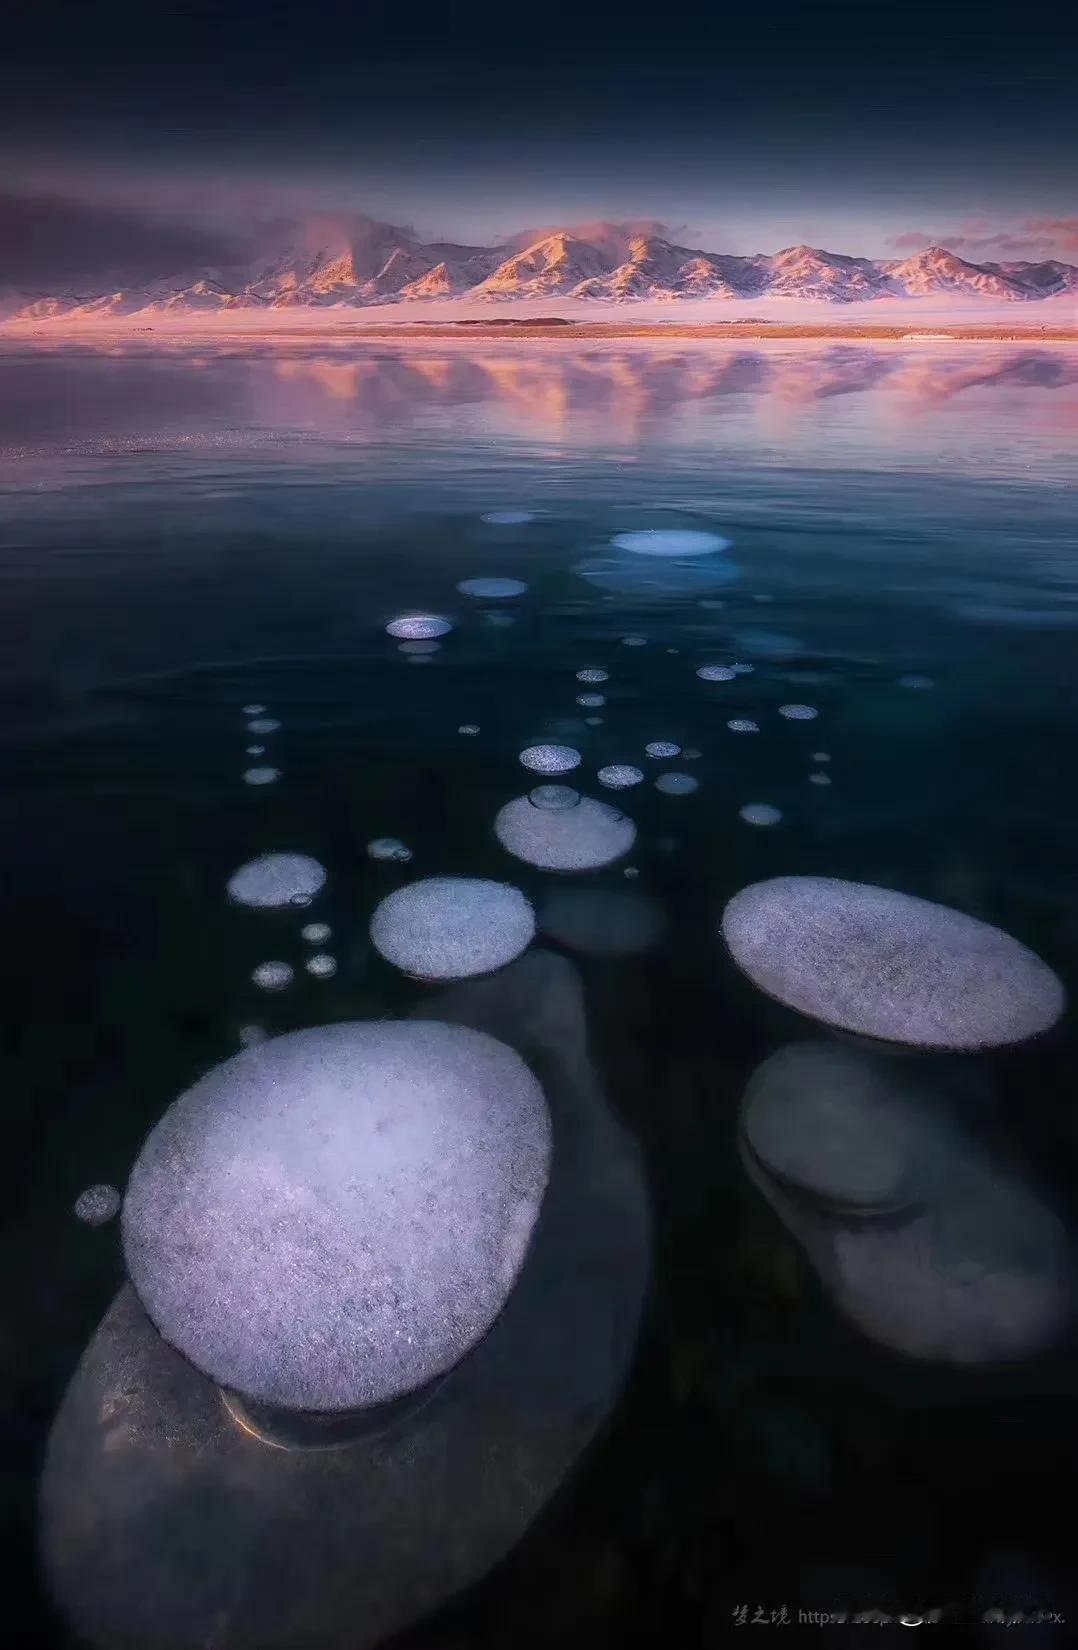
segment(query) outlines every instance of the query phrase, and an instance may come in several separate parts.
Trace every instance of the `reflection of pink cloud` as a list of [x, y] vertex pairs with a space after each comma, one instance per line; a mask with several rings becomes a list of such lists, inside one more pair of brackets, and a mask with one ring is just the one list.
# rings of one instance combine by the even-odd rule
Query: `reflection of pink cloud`
[[971, 218], [952, 230], [931, 234], [911, 230], [892, 238], [889, 244], [896, 252], [917, 251], [933, 245], [941, 245], [962, 256], [993, 260], [1041, 260], [1055, 257], [1063, 261], [1078, 256], [1078, 216], [1029, 218], [1010, 228], [995, 228], [986, 218]]

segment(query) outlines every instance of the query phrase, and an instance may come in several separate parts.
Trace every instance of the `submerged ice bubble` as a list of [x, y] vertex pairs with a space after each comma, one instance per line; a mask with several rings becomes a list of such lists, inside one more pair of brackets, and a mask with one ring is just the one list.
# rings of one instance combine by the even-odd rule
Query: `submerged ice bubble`
[[258, 1402], [328, 1413], [388, 1402], [423, 1387], [452, 1367], [484, 1336], [500, 1312], [520, 1271], [546, 1187], [551, 1149], [549, 1113], [539, 1084], [517, 1052], [482, 1032], [434, 1022], [340, 1024], [288, 1034], [234, 1056], [177, 1099], [148, 1137], [133, 1169], [124, 1212], [124, 1249], [131, 1280], [161, 1334], [211, 1379]]
[[413, 856], [412, 851], [400, 840], [388, 837], [371, 840], [367, 846], [367, 854], [372, 860], [400, 863], [405, 863], [411, 860]]
[[121, 1195], [114, 1186], [104, 1183], [97, 1183], [87, 1188], [79, 1194], [73, 1206], [73, 1211], [78, 1219], [92, 1226], [100, 1226], [112, 1220], [119, 1212], [121, 1205]]
[[832, 781], [830, 775], [824, 772], [815, 771], [809, 775], [809, 782], [821, 787], [826, 787], [831, 785]]
[[412, 613], [402, 615], [388, 623], [385, 628], [387, 633], [392, 637], [407, 640], [426, 640], [440, 637], [449, 633], [453, 628], [451, 622], [442, 616], [429, 614]]
[[507, 599], [517, 597], [526, 593], [528, 588], [526, 582], [508, 577], [477, 577], [460, 581], [456, 587], [458, 591], [466, 595], [483, 599]]
[[688, 795], [699, 789], [699, 781], [693, 776], [678, 772], [667, 772], [659, 776], [655, 781], [655, 788], [664, 794], [675, 795]]
[[272, 992], [283, 990], [290, 986], [294, 977], [294, 971], [286, 961], [270, 960], [260, 964], [252, 971], [251, 978], [254, 984], [265, 991]]
[[311, 856], [297, 853], [267, 853], [241, 866], [230, 879], [227, 885], [228, 897], [235, 902], [250, 907], [267, 909], [280, 908], [294, 902], [298, 896], [308, 901], [321, 890], [327, 879], [326, 869]]
[[555, 784], [546, 784], [534, 788], [529, 794], [529, 799], [535, 807], [555, 811], [575, 807], [581, 800], [580, 793], [570, 786]]
[[598, 708], [603, 706], [607, 703], [605, 695], [594, 693], [584, 693], [576, 696], [576, 703], [583, 708]]
[[610, 542], [618, 549], [640, 555], [667, 558], [693, 557], [718, 553], [729, 548], [733, 541], [709, 532], [694, 530], [653, 529], [626, 532], [615, 535]]
[[331, 978], [336, 974], [338, 965], [335, 958], [326, 953], [316, 953], [309, 957], [305, 965], [307, 972], [319, 979]]
[[739, 817], [747, 824], [764, 827], [775, 825], [782, 820], [782, 812], [772, 805], [756, 803], [743, 806], [739, 811]]
[[262, 704], [250, 704], [242, 707], [242, 713], [246, 716], [255, 716], [260, 715], [265, 712], [267, 707]]
[[371, 918], [370, 933], [375, 948], [388, 961], [409, 975], [428, 980], [450, 980], [490, 973], [516, 958], [531, 942], [536, 928], [532, 905], [518, 889], [492, 880], [448, 876], [427, 878], [398, 889], [379, 904]]
[[1059, 979], [1034, 953], [999, 929], [952, 909], [889, 889], [831, 878], [787, 876], [751, 885], [731, 899], [722, 917], [722, 935], [737, 965], [768, 995], [810, 1017], [846, 1031], [883, 1040], [942, 1050], [969, 1050], [1017, 1044], [1050, 1028], [1064, 1011], [1065, 995]]
[[915, 674], [908, 674], [898, 677], [898, 685], [911, 690], [920, 691], [931, 689], [935, 686], [934, 680], [928, 676]]
[[599, 782], [607, 788], [618, 789], [631, 787], [642, 782], [645, 777], [643, 771], [634, 766], [626, 764], [612, 764], [599, 768], [597, 776]]
[[264, 745], [251, 745], [246, 748], [246, 754], [250, 756], [259, 756], [265, 753]]
[[535, 519], [534, 513], [520, 509], [498, 510], [485, 513], [481, 516], [481, 520], [487, 524], [500, 525], [520, 525], [528, 523]]
[[621, 639], [624, 646], [631, 647], [641, 647], [647, 645], [647, 638], [637, 635], [627, 635]]
[[610, 956], [628, 956], [643, 953], [658, 942], [667, 927], [663, 906], [654, 898], [641, 892], [603, 889], [561, 888], [551, 894], [541, 909], [540, 925], [545, 933], [583, 955]]
[[755, 733], [759, 731], [759, 725], [755, 720], [744, 718], [738, 718], [727, 721], [727, 728], [736, 733]]
[[419, 658], [434, 654], [441, 650], [442, 643], [433, 639], [404, 640], [398, 644], [398, 652], [410, 658]]
[[787, 720], [806, 721], [815, 719], [818, 715], [818, 711], [812, 706], [796, 703], [780, 705], [779, 714]]
[[248, 731], [257, 735], [265, 735], [278, 731], [282, 725], [278, 719], [266, 717], [267, 718], [255, 718], [248, 722]]
[[475, 724], [461, 724], [457, 730], [459, 735], [472, 736], [478, 735], [481, 730], [479, 725]]
[[667, 741], [653, 741], [645, 746], [646, 755], [654, 759], [670, 758], [680, 754], [681, 747], [675, 743]]
[[243, 779], [246, 784], [253, 786], [262, 786], [276, 782], [280, 777], [281, 771], [274, 767], [252, 767], [244, 772]]
[[529, 864], [548, 870], [575, 871], [595, 869], [614, 862], [630, 850], [636, 838], [636, 828], [631, 820], [606, 803], [583, 796], [573, 808], [553, 810], [535, 805], [530, 797], [520, 797], [505, 805], [496, 816], [494, 827], [496, 836], [509, 853]]
[[309, 944], [322, 944], [330, 938], [332, 931], [330, 925], [323, 923], [311, 923], [304, 926], [301, 930], [301, 938]]
[[519, 755], [519, 760], [523, 766], [535, 772], [553, 774], [568, 772], [580, 766], [582, 759], [580, 752], [566, 745], [544, 744], [525, 748]]

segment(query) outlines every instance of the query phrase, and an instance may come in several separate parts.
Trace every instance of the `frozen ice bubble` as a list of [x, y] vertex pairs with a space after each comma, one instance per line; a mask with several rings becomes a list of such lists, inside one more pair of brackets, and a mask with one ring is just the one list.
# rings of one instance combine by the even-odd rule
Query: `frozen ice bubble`
[[250, 704], [242, 707], [242, 713], [246, 716], [256, 716], [260, 715], [266, 711], [266, 706], [262, 704]]
[[520, 525], [528, 523], [535, 519], [534, 513], [529, 511], [508, 509], [504, 510], [487, 512], [481, 516], [481, 520], [487, 524], [500, 525]]
[[260, 964], [252, 971], [251, 979], [259, 988], [269, 992], [279, 991], [287, 988], [292, 982], [294, 976], [292, 967], [285, 961], [272, 960]]
[[476, 724], [463, 724], [458, 727], [458, 733], [467, 736], [474, 736], [479, 734], [480, 730], [480, 726]]
[[569, 746], [554, 744], [543, 744], [525, 748], [519, 755], [519, 760], [523, 766], [535, 772], [553, 774], [569, 772], [581, 765], [582, 757], [578, 751]]
[[268, 718], [255, 718], [248, 722], [248, 731], [257, 735], [265, 735], [278, 731], [282, 725], [278, 719]]
[[763, 804], [749, 804], [742, 807], [739, 811], [739, 817], [745, 822], [751, 825], [765, 827], [775, 825], [781, 821], [782, 815], [780, 810], [771, 805]]
[[398, 839], [388, 837], [371, 840], [367, 846], [368, 856], [374, 860], [401, 863], [405, 863], [411, 860], [413, 856], [412, 851]]
[[647, 645], [647, 638], [637, 635], [629, 635], [622, 638], [622, 645], [629, 647], [641, 647]]
[[779, 707], [779, 714], [787, 720], [806, 721], [815, 719], [818, 715], [818, 711], [813, 707], [803, 704], [786, 704]]
[[576, 680], [587, 683], [598, 683], [608, 681], [610, 672], [597, 667], [586, 667], [576, 672]]
[[811, 759], [817, 763], [827, 763], [831, 761], [830, 753], [823, 751], [817, 751], [812, 753]]
[[724, 682], [735, 679], [737, 674], [732, 668], [718, 665], [711, 664], [700, 667], [695, 673], [699, 678], [707, 681]]
[[1032, 951], [997, 928], [955, 910], [890, 889], [830, 878], [789, 876], [750, 885], [728, 903], [722, 919], [722, 934], [735, 961], [764, 993], [810, 1017], [842, 1030], [886, 1041], [942, 1050], [969, 1050], [1017, 1044], [1052, 1027], [1064, 1011], [1065, 995], [1059, 979]]
[[628, 818], [606, 803], [583, 796], [572, 809], [554, 810], [535, 806], [529, 797], [521, 797], [505, 805], [498, 813], [494, 827], [497, 838], [510, 854], [541, 869], [567, 871], [591, 870], [612, 863], [630, 851], [636, 838], [636, 827]]
[[112, 1220], [119, 1212], [121, 1205], [121, 1195], [114, 1186], [102, 1182], [90, 1186], [80, 1193], [73, 1206], [76, 1217], [83, 1222], [92, 1226], [100, 1226]]
[[418, 658], [434, 654], [441, 650], [441, 642], [431, 639], [404, 640], [398, 644], [398, 652], [410, 658]]
[[744, 718], [735, 718], [727, 722], [727, 728], [736, 733], [748, 734], [759, 732], [759, 725], [755, 720]]
[[691, 775], [679, 772], [667, 772], [659, 776], [655, 781], [655, 788], [665, 794], [678, 796], [690, 794], [699, 789], [699, 781]]
[[230, 899], [245, 906], [267, 909], [284, 907], [300, 896], [308, 901], [321, 890], [327, 879], [326, 870], [318, 861], [308, 855], [284, 852], [264, 854], [240, 867], [229, 880], [226, 890]]
[[488, 612], [483, 615], [483, 622], [490, 628], [508, 628], [515, 624], [516, 620], [514, 614], [502, 612]]
[[246, 754], [250, 756], [259, 756], [265, 753], [264, 745], [251, 745], [246, 748]]
[[528, 588], [526, 582], [508, 577], [478, 577], [464, 580], [458, 583], [456, 587], [459, 592], [469, 596], [485, 599], [507, 599], [517, 597], [526, 593]]
[[546, 784], [534, 788], [529, 794], [529, 799], [535, 807], [551, 810], [562, 810], [577, 806], [580, 800], [580, 793], [570, 786], [555, 784]]
[[610, 542], [618, 549], [641, 555], [668, 558], [692, 557], [717, 553], [728, 549], [733, 541], [712, 533], [702, 531], [657, 529], [624, 532], [614, 536]]
[[604, 718], [600, 716], [592, 716], [584, 718], [585, 724], [592, 727], [597, 726], [601, 726], [604, 722]]
[[647, 755], [655, 759], [661, 759], [670, 758], [680, 754], [681, 747], [675, 743], [667, 741], [654, 741], [646, 745], [645, 750]]
[[332, 929], [327, 923], [316, 922], [307, 924], [301, 929], [301, 938], [309, 944], [323, 944], [331, 937]]
[[735, 675], [741, 675], [753, 673], [756, 667], [753, 664], [745, 662], [736, 662], [730, 666]]
[[607, 703], [605, 695], [594, 693], [587, 693], [576, 696], [576, 703], [580, 706], [586, 708], [598, 708], [603, 706]]
[[681, 752], [683, 759], [692, 761], [700, 759], [704, 753], [696, 747], [684, 747]]
[[407, 640], [423, 640], [437, 638], [447, 634], [452, 630], [452, 623], [442, 616], [418, 613], [413, 613], [399, 616], [386, 625], [386, 632], [392, 637]]
[[337, 963], [334, 957], [326, 953], [316, 953], [308, 958], [305, 966], [308, 973], [317, 978], [324, 979], [333, 977], [337, 972]]
[[176, 1100], [144, 1143], [132, 1173], [123, 1219], [124, 1252], [133, 1285], [163, 1337], [216, 1383], [266, 1405], [326, 1413], [383, 1404], [424, 1387], [456, 1365], [491, 1329], [520, 1272], [544, 1195], [551, 1156], [550, 1118], [540, 1086], [518, 1053], [482, 1032], [432, 1021], [336, 1024], [287, 1034], [232, 1057]]
[[908, 674], [898, 677], [898, 685], [908, 689], [917, 690], [928, 690], [935, 686], [934, 680], [928, 676], [915, 674]]
[[561, 888], [551, 894], [543, 906], [540, 915], [540, 928], [559, 942], [584, 955], [630, 956], [642, 953], [654, 946], [662, 936], [667, 923], [661, 903], [645, 893], [602, 889]]
[[634, 880], [638, 878], [640, 874], [638, 867], [630, 866], [623, 869], [623, 876], [627, 879]]
[[827, 773], [821, 772], [814, 772], [809, 775], [809, 782], [821, 787], [825, 787], [830, 786], [832, 782], [830, 777]]
[[448, 876], [427, 878], [398, 889], [381, 902], [371, 918], [370, 933], [375, 948], [388, 961], [409, 975], [428, 980], [449, 980], [490, 973], [511, 961], [530, 945], [536, 928], [533, 907], [519, 890], [507, 884], [484, 879]]
[[245, 783], [254, 786], [262, 786], [276, 782], [280, 777], [280, 770], [274, 767], [252, 767], [244, 772], [243, 777]]
[[600, 768], [597, 775], [599, 782], [607, 788], [617, 789], [628, 788], [642, 782], [645, 774], [637, 767], [625, 764], [612, 764]]

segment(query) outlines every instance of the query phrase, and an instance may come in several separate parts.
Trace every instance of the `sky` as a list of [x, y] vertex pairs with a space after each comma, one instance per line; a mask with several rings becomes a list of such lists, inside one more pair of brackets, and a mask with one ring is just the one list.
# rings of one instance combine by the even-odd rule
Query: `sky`
[[4, 158], [0, 221], [0, 281], [32, 279], [42, 267], [73, 274], [120, 254], [163, 272], [211, 251], [252, 218], [326, 209], [358, 210], [434, 237], [488, 244], [525, 229], [599, 218], [654, 218], [682, 244], [735, 253], [767, 252], [802, 242], [863, 256], [895, 256], [938, 241], [973, 258], [1062, 256], [1078, 259], [1078, 22], [1052, 0], [1029, 13], [989, 0], [807, 3], [673, 8], [545, 0], [543, 5], [322, 0], [190, 1], [176, 7], [57, 0], [45, 13], [25, 5], [5, 28], [0, 64], [0, 144]]

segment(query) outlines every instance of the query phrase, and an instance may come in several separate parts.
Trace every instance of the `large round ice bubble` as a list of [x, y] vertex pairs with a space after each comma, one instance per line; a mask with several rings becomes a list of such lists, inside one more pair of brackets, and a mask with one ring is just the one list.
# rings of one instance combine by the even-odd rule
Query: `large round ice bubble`
[[426, 980], [452, 980], [490, 973], [517, 957], [530, 943], [536, 930], [532, 905], [517, 888], [491, 880], [450, 876], [425, 878], [394, 891], [377, 906], [370, 923], [371, 942], [383, 957], [407, 974]]
[[1050, 1028], [1064, 1011], [1065, 995], [1059, 979], [1032, 951], [998, 929], [952, 909], [889, 889], [830, 878], [788, 876], [750, 885], [729, 901], [722, 918], [722, 934], [734, 959], [763, 992], [816, 1020], [856, 1034], [925, 1048], [963, 1050], [1017, 1044]]
[[392, 637], [405, 640], [423, 640], [436, 638], [449, 633], [453, 628], [451, 623], [443, 617], [436, 615], [415, 613], [400, 616], [386, 625], [386, 632]]
[[608, 804], [583, 796], [575, 807], [557, 810], [536, 806], [529, 797], [521, 797], [505, 805], [496, 816], [494, 828], [499, 841], [516, 858], [543, 869], [563, 871], [580, 871], [598, 868], [616, 861], [630, 850], [636, 838], [636, 828], [632, 821]]
[[611, 543], [618, 549], [646, 556], [675, 559], [713, 554], [730, 548], [732, 541], [713, 533], [689, 530], [652, 529], [626, 532], [613, 536]]
[[282, 908], [300, 900], [306, 903], [320, 891], [327, 879], [325, 868], [316, 860], [304, 854], [283, 852], [264, 854], [240, 867], [228, 881], [227, 890], [229, 898], [239, 904], [254, 908], [267, 909]]
[[498, 1315], [521, 1268], [546, 1186], [551, 1151], [549, 1114], [539, 1084], [516, 1052], [484, 1033], [434, 1022], [339, 1024], [291, 1033], [244, 1051], [216, 1068], [173, 1103], [147, 1139], [132, 1171], [122, 1217], [128, 1273], [163, 1337], [220, 1385], [267, 1404], [318, 1412], [351, 1410], [388, 1402], [425, 1386], [453, 1366], [483, 1337]]

